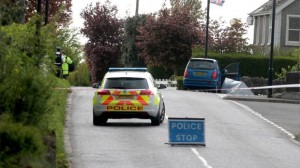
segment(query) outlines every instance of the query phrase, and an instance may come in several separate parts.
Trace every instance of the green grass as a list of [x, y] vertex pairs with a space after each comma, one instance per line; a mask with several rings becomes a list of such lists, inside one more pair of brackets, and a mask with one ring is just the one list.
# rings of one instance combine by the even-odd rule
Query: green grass
[[53, 93], [52, 97], [49, 101], [48, 103], [52, 104], [52, 112], [48, 115], [47, 120], [48, 118], [48, 130], [52, 130], [55, 131], [56, 137], [56, 167], [64, 168], [65, 167], [69, 167], [68, 161], [66, 155], [64, 147], [64, 130], [66, 111], [67, 105], [67, 101], [69, 90], [69, 82], [66, 80], [60, 79], [59, 78], [55, 88], [52, 89]]

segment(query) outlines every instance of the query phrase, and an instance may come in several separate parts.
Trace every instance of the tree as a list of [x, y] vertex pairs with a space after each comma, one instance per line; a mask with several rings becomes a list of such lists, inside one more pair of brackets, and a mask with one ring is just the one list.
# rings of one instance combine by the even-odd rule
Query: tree
[[230, 27], [227, 27], [223, 32], [225, 37], [226, 37], [223, 43], [224, 43], [225, 48], [225, 52], [242, 52], [246, 51], [247, 42], [247, 38], [242, 37], [246, 34], [247, 30], [246, 31], [247, 26], [246, 23], [242, 23], [241, 19], [233, 18], [230, 23]]
[[[27, 22], [37, 13], [37, 0], [0, 0], [0, 15], [1, 25], [8, 25], [12, 23], [16, 23]], [[59, 17], [56, 21], [58, 26], [65, 25], [70, 22], [72, 12], [71, 10], [72, 4], [72, 0], [49, 0], [49, 12], [48, 17], [50, 22], [51, 21], [55, 15], [59, 13]], [[41, 13], [43, 17], [45, 17], [44, 13], [45, 13], [46, 4], [45, 0], [42, 0]]]
[[[48, 17], [50, 22], [54, 16], [59, 12], [60, 12], [58, 22], [57, 20], [58, 25], [66, 25], [71, 19], [72, 12], [71, 10], [72, 4], [72, 0], [49, 0], [49, 13]], [[37, 0], [26, 0], [26, 5], [27, 9], [25, 17], [26, 22], [33, 16], [36, 14], [37, 8]], [[45, 0], [42, 0], [42, 11], [41, 9], [42, 16], [45, 12], [46, 6]]]
[[197, 19], [201, 19], [202, 14], [203, 16], [203, 11], [201, 9], [201, 0], [170, 0], [170, 3], [172, 8], [189, 7], [193, 17], [194, 18], [197, 20]]
[[21, 22], [24, 15], [25, 10], [25, 6], [24, 5], [22, 6], [21, 2], [18, 0], [0, 0], [0, 25], [9, 25], [13, 23], [19, 23]]
[[135, 43], [136, 43], [136, 38], [139, 33], [137, 30], [137, 27], [139, 27], [145, 24], [146, 19], [146, 15], [139, 15], [138, 17], [134, 16], [135, 17], [129, 17], [125, 20], [124, 31], [124, 36], [122, 48], [123, 58], [125, 65], [129, 67], [141, 67], [145, 66], [144, 60], [138, 56], [139, 52], [141, 52]]
[[198, 25], [195, 21], [188, 7], [175, 7], [177, 8], [168, 9], [164, 8], [160, 10], [157, 16], [154, 14], [148, 16], [145, 25], [139, 28], [140, 34], [138, 38], [137, 46], [143, 51], [138, 55], [145, 59], [145, 61], [148, 65], [155, 66], [162, 66], [165, 68], [172, 68], [174, 71], [174, 75], [177, 76], [178, 68], [185, 66], [189, 58], [191, 58], [192, 52], [192, 46], [195, 42], [197, 38], [196, 34], [196, 29]]
[[210, 48], [210, 50], [218, 52], [222, 52], [224, 51], [226, 47], [224, 41], [226, 40], [227, 36], [224, 32], [225, 30], [224, 21], [220, 20], [211, 20], [209, 32], [210, 36], [210, 37], [208, 38], [212, 40], [209, 40]]
[[116, 6], [112, 6], [110, 2], [106, 1], [102, 6], [99, 2], [94, 6], [91, 4], [87, 6], [81, 14], [84, 20], [84, 26], [80, 31], [88, 38], [88, 42], [85, 44], [84, 49], [89, 67], [91, 71], [92, 81], [97, 82], [101, 81], [103, 76], [110, 66], [117, 66], [120, 64], [122, 39], [123, 33], [122, 29], [123, 21], [118, 19], [116, 16], [118, 10], [117, 10]]

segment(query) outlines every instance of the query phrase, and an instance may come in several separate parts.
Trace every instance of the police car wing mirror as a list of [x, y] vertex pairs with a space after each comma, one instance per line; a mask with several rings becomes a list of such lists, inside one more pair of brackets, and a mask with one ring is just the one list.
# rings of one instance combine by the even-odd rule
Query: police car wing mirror
[[163, 89], [167, 88], [167, 85], [163, 84], [159, 84], [158, 87], [158, 89]]
[[99, 88], [100, 84], [99, 86], [99, 83], [94, 83], [92, 86], [92, 88]]

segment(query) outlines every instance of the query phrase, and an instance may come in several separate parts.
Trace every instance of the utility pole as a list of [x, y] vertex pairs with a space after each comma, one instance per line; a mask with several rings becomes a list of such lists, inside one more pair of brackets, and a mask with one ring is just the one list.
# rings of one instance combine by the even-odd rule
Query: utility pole
[[[41, 21], [40, 18], [36, 21], [36, 35], [39, 36], [40, 34], [41, 25]], [[37, 10], [38, 16], [41, 17], [41, 3], [42, 5], [41, 1], [43, 0], [37, 0]]]
[[24, 9], [23, 14], [20, 19], [20, 22], [23, 24], [25, 24], [25, 17], [26, 9], [25, 0], [20, 0], [21, 5], [23, 8]]
[[43, 0], [37, 0], [38, 4], [37, 2], [37, 9], [38, 17], [36, 21], [36, 36], [37, 40], [36, 42], [37, 58], [39, 59], [36, 64], [38, 66], [40, 66], [41, 58], [40, 48], [41, 46], [40, 33], [42, 21], [41, 18], [41, 7], [42, 3], [41, 1]]
[[[272, 25], [271, 40], [271, 44], [269, 64], [269, 73], [268, 82], [268, 86], [272, 86], [273, 84], [273, 72], [274, 74], [273, 65], [273, 58], [274, 52], [273, 54], [274, 46], [274, 41], [275, 25], [276, 8], [276, 0], [273, 0], [273, 4], [272, 17]], [[268, 89], [268, 96], [269, 98], [272, 97], [272, 89], [270, 89], [272, 88]]]
[[208, 32], [209, 28], [209, 20], [210, 6], [210, 0], [207, 0], [207, 14], [206, 18], [207, 16], [206, 26], [206, 30], [205, 45], [205, 58], [207, 58], [208, 52], [208, 34], [209, 30]]
[[45, 25], [49, 24], [48, 23], [48, 19], [49, 9], [49, 1], [51, 0], [45, 0], [46, 4], [45, 5]]
[[37, 2], [37, 12], [40, 16], [41, 14], [41, 2], [42, 4], [41, 0], [37, 0], [38, 4]]
[[136, 9], [135, 16], [137, 17], [138, 16], [139, 4], [139, 0], [136, 0]]
[[131, 66], [133, 66], [138, 58], [135, 58], [134, 51], [135, 47], [136, 31], [138, 19], [139, 4], [139, 0], [136, 0], [136, 7], [134, 19], [134, 25], [135, 29], [131, 37], [130, 36], [129, 48], [128, 53], [126, 53], [125, 65], [126, 67]]

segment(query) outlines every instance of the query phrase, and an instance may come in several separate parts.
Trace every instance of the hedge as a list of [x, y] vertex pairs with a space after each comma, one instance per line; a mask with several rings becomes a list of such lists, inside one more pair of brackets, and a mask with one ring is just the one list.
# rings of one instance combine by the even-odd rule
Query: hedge
[[27, 126], [20, 123], [15, 123], [11, 121], [6, 121], [6, 119], [0, 119], [1, 122], [0, 127], [0, 167], [41, 167], [46, 167], [45, 164], [46, 163], [45, 158], [43, 154], [45, 150], [42, 140], [42, 136], [39, 129], [35, 127], [31, 126]]
[[[267, 78], [269, 74], [269, 58], [268, 56], [244, 54], [215, 54], [209, 53], [207, 58], [217, 59], [222, 70], [223, 69], [228, 65], [232, 63], [240, 62], [240, 68], [241, 76], [258, 77], [262, 77]], [[299, 59], [295, 57], [290, 57], [277, 56], [273, 57], [273, 64], [274, 74], [277, 73], [281, 73], [282, 69], [283, 68], [287, 68], [288, 66], [292, 66], [296, 65], [299, 61]], [[160, 67], [148, 67], [149, 72], [152, 74], [155, 79], [168, 79], [173, 75], [173, 71], [170, 69], [165, 70], [164, 68]], [[184, 72], [185, 67], [181, 67], [178, 71], [178, 76], [182, 76]], [[197, 53], [192, 56], [195, 58], [203, 58], [202, 54]]]
[[[263, 56], [256, 56], [250, 55], [246, 56], [244, 55], [240, 56], [236, 56], [224, 55], [226, 56], [220, 55], [211, 55], [210, 58], [217, 59], [221, 68], [223, 69], [224, 68], [231, 63], [238, 62], [240, 63], [240, 68], [241, 76], [258, 77], [264, 77], [264, 78], [268, 77], [269, 73], [269, 57]], [[291, 57], [278, 57], [278, 56], [273, 58], [273, 63], [274, 75], [276, 71], [276, 73], [280, 73], [282, 68], [286, 68], [290, 65], [294, 66], [293, 65], [297, 64], [298, 59]]]

